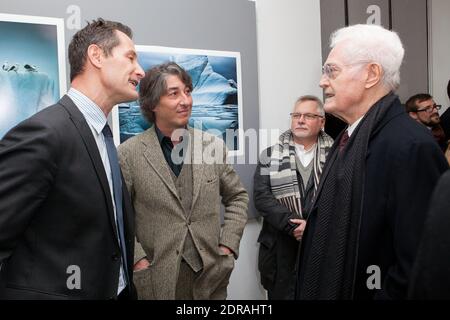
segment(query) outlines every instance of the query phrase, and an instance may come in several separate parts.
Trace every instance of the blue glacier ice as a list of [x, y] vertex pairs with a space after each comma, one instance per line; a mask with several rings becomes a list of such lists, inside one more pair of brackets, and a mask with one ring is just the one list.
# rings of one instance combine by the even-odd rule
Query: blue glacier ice
[[[235, 130], [239, 128], [238, 124], [237, 83], [232, 79], [228, 79], [214, 70], [206, 55], [177, 55], [171, 56], [170, 60], [175, 62], [185, 69], [190, 75], [192, 79], [193, 87], [192, 95], [193, 101], [192, 115], [189, 124], [203, 130], [215, 129], [216, 133], [226, 140], [226, 129]], [[121, 138], [121, 142], [136, 134], [144, 131], [150, 126], [143, 118], [140, 112], [138, 102], [119, 105], [119, 115]], [[237, 149], [237, 144], [233, 145], [226, 141], [227, 143], [231, 149]]]
[[12, 71], [8, 72], [0, 69], [0, 138], [2, 138], [7, 131], [20, 122], [31, 116], [42, 109], [53, 104], [57, 101], [59, 94], [56, 88], [55, 83], [47, 74], [39, 72], [17, 71]]
[[188, 72], [192, 79], [192, 82], [194, 89], [198, 84], [203, 71], [208, 64], [208, 56], [188, 55], [179, 55], [177, 56], [171, 56], [171, 60], [175, 62], [184, 68]]
[[237, 89], [231, 85], [229, 81], [220, 74], [215, 72], [208, 60], [207, 56], [189, 56], [175, 56], [174, 61], [184, 68], [191, 76], [193, 80], [193, 89], [192, 96], [194, 101], [194, 105], [215, 106], [224, 104], [228, 97], [237, 94]]
[[144, 131], [150, 127], [150, 125], [144, 118], [141, 113], [139, 104], [135, 101], [130, 103], [124, 104], [119, 105], [119, 114], [120, 136], [120, 141], [123, 142], [129, 138], [139, 133]]

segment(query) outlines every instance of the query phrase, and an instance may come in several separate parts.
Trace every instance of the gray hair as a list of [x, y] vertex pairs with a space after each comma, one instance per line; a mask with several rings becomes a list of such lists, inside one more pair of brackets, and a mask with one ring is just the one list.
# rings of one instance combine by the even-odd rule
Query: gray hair
[[317, 97], [313, 95], [303, 95], [296, 100], [294, 107], [298, 105], [297, 104], [307, 101], [313, 101], [317, 103], [317, 111], [321, 116], [325, 116], [325, 113], [322, 101]]
[[402, 63], [405, 51], [401, 41], [397, 33], [386, 29], [377, 25], [370, 25], [358, 24], [336, 30], [330, 37], [330, 47], [333, 48], [339, 43], [346, 42], [344, 47], [346, 59], [349, 63], [359, 61], [370, 61], [380, 64], [383, 70], [383, 74], [382, 81], [385, 87], [390, 90], [396, 90], [400, 84], [400, 67]]

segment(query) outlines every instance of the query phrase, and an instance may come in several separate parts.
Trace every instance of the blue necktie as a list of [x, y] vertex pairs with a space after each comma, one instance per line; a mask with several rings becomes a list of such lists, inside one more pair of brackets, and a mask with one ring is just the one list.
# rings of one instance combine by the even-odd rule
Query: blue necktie
[[116, 208], [116, 215], [118, 231], [123, 263], [127, 280], [128, 278], [128, 274], [127, 261], [125, 240], [124, 231], [122, 199], [122, 184], [121, 173], [118, 160], [117, 151], [114, 142], [112, 133], [108, 124], [107, 123], [102, 131], [104, 136], [112, 175], [115, 206]]

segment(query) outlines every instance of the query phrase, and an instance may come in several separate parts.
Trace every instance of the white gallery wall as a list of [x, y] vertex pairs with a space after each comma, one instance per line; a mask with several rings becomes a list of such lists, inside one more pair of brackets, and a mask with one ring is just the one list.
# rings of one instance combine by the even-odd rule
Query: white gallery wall
[[[260, 104], [260, 129], [276, 129], [285, 130], [289, 128], [290, 121], [289, 115], [297, 98], [302, 95], [313, 94], [322, 97], [322, 90], [318, 85], [321, 74], [321, 45], [320, 0], [256, 0], [256, 6], [259, 84]], [[265, 147], [263, 140], [259, 146]]]

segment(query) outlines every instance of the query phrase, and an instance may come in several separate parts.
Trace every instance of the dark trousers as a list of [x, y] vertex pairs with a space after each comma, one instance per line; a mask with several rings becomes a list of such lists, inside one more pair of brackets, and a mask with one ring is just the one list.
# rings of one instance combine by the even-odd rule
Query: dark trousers
[[133, 285], [130, 290], [130, 285], [128, 284], [120, 293], [115, 300], [119, 300], [123, 301], [130, 300], [137, 300], [137, 295], [135, 287]]

